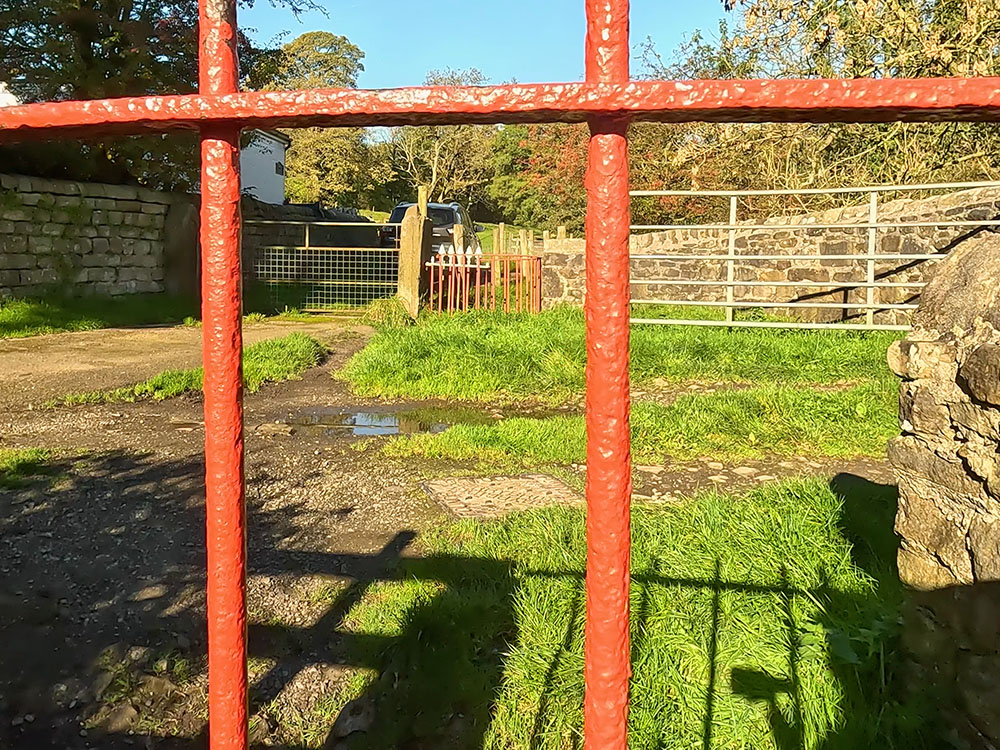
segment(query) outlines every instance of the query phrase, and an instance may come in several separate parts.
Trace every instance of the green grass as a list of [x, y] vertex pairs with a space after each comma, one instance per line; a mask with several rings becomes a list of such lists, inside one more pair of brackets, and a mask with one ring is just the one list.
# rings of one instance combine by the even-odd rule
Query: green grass
[[[415, 326], [380, 329], [367, 347], [350, 360], [341, 375], [361, 394], [374, 396], [484, 400], [537, 397], [556, 402], [583, 390], [585, 358], [583, 314], [578, 309], [560, 308], [537, 315], [477, 313], [450, 316], [426, 315]], [[632, 331], [631, 368], [637, 383], [655, 380], [790, 383], [831, 383], [841, 381], [891, 380], [884, 356], [894, 334], [827, 331], [704, 328], [677, 326], [634, 326]]]
[[6, 488], [18, 486], [31, 477], [46, 473], [48, 469], [46, 463], [49, 458], [49, 452], [41, 449], [0, 449], [0, 488]]
[[[256, 392], [264, 383], [279, 382], [296, 378], [304, 371], [318, 364], [323, 355], [324, 349], [317, 341], [301, 333], [294, 333], [284, 337], [261, 341], [247, 347], [244, 353], [243, 366], [244, 387], [248, 392]], [[98, 391], [70, 394], [54, 401], [51, 405], [73, 405], [139, 401], [144, 399], [161, 400], [202, 389], [203, 372], [200, 367], [195, 369], [166, 371], [134, 385], [107, 391]]]
[[[640, 401], [634, 405], [632, 419], [633, 455], [638, 462], [656, 462], [668, 457], [682, 460], [700, 456], [733, 459], [761, 457], [766, 455], [883, 456], [887, 441], [898, 432], [893, 389], [877, 384], [866, 384], [840, 392], [823, 392], [808, 388], [773, 386], [682, 397], [668, 406]], [[484, 425], [458, 424], [438, 434], [415, 434], [394, 439], [383, 449], [392, 456], [416, 456], [519, 464], [572, 463], [585, 461], [585, 428], [583, 416], [559, 416], [544, 418], [515, 418]]]
[[[904, 699], [897, 648], [901, 593], [894, 567], [894, 492], [874, 485], [837, 486], [814, 480], [763, 487], [744, 497], [708, 493], [666, 510], [636, 509], [633, 520], [631, 621], [633, 670], [629, 727], [631, 750], [690, 748], [765, 750], [934, 747], [931, 704]], [[349, 748], [422, 747], [479, 748], [490, 750], [561, 750], [580, 746], [583, 695], [584, 513], [576, 510], [550, 509], [505, 517], [495, 522], [465, 521], [423, 537], [424, 556], [404, 561], [398, 579], [372, 585], [347, 616], [353, 663], [376, 667], [383, 677], [353, 686], [354, 695], [366, 691], [380, 719]]]
[[39, 300], [26, 300], [14, 299], [0, 302], [0, 338], [19, 338], [51, 333], [156, 324], [178, 324], [197, 310], [197, 303], [188, 298], [160, 293], [156, 294], [127, 295], [111, 298], [92, 297]]

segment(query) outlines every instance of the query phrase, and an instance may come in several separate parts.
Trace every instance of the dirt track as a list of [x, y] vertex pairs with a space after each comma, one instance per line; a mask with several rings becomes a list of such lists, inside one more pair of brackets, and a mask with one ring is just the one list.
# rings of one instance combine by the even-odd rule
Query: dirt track
[[[0, 411], [18, 411], [73, 392], [113, 389], [139, 382], [165, 370], [198, 367], [201, 363], [201, 329], [197, 327], [173, 326], [105, 330], [55, 334], [29, 338], [0, 340]], [[336, 323], [269, 322], [244, 326], [245, 343], [283, 336], [293, 331], [302, 331], [322, 341], [332, 336], [342, 335], [344, 328]], [[359, 326], [350, 329], [363, 336], [367, 329]]]

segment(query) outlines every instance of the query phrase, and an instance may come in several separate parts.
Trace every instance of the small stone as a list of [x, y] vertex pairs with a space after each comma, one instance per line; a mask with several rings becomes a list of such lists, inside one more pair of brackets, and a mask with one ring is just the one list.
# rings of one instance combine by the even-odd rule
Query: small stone
[[358, 732], [368, 732], [374, 720], [374, 710], [369, 700], [357, 699], [348, 703], [342, 710], [338, 716], [331, 731], [332, 737], [343, 738]]
[[166, 586], [162, 584], [155, 584], [144, 588], [134, 594], [131, 598], [132, 601], [141, 602], [161, 598], [167, 594], [168, 590]]
[[103, 672], [98, 675], [93, 684], [93, 691], [95, 698], [100, 699], [103, 694], [113, 681], [114, 677], [112, 673], [108, 672]]
[[17, 727], [24, 723], [24, 717], [20, 716], [16, 716], [11, 722], [11, 726]]
[[642, 465], [636, 467], [638, 471], [645, 473], [656, 474], [661, 474], [664, 470], [664, 466], [656, 466], [650, 465], [642, 466]]
[[776, 480], [776, 477], [771, 475], [766, 474], [762, 474], [755, 477], [755, 481], [760, 482], [765, 482], [772, 481]]
[[707, 466], [711, 469], [718, 471], [724, 469], [724, 464], [720, 462], [715, 461], [707, 462]]
[[105, 718], [102, 724], [103, 729], [111, 734], [127, 732], [139, 718], [138, 713], [131, 704], [126, 703], [112, 710]]
[[750, 477], [754, 476], [759, 473], [757, 470], [751, 467], [742, 466], [732, 469], [732, 472], [740, 476], [745, 477]]
[[154, 700], [158, 700], [163, 698], [174, 692], [177, 688], [171, 681], [161, 677], [153, 676], [146, 676], [141, 681], [141, 691], [148, 697]]
[[729, 477], [722, 475], [713, 475], [708, 477], [709, 481], [717, 483], [721, 483], [729, 481]]

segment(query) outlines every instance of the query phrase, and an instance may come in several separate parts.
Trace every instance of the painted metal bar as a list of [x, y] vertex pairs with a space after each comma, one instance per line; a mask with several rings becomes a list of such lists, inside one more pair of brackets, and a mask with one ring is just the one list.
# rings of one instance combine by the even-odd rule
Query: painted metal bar
[[[733, 281], [732, 285], [743, 287], [791, 287], [814, 288], [853, 288], [862, 289], [868, 286], [867, 282], [826, 282], [740, 281]], [[630, 283], [637, 285], [688, 286], [725, 286], [731, 282], [724, 280], [717, 281], [707, 280], [648, 279], [635, 279]], [[926, 286], [926, 282], [876, 282], [876, 286], [886, 288], [921, 288]]]
[[[737, 260], [751, 261], [766, 260], [814, 261], [827, 260], [843, 260], [866, 261], [870, 259], [879, 260], [942, 260], [948, 257], [947, 253], [919, 253], [907, 254], [898, 253], [894, 254], [876, 254], [872, 257], [866, 254], [833, 254], [829, 255], [811, 254], [789, 254], [785, 255], [775, 254], [744, 254], [735, 256]], [[630, 259], [635, 260], [641, 259], [656, 260], [715, 260], [724, 261], [729, 259], [729, 254], [714, 254], [631, 254]]]
[[378, 253], [386, 253], [395, 254], [399, 252], [398, 248], [358, 247], [339, 247], [307, 245], [300, 246], [296, 245], [270, 245], [259, 247], [263, 250], [287, 250], [291, 251], [300, 250], [334, 252], [355, 252]]
[[[201, 222], [203, 345], [206, 499], [207, 594], [209, 744], [210, 750], [245, 750], [248, 745], [247, 615], [246, 602], [246, 526], [242, 395], [242, 308], [240, 250], [241, 231], [239, 150], [240, 128], [238, 123], [206, 124], [201, 137]], [[203, 95], [222, 96], [238, 91], [237, 34], [235, 0], [199, 0], [199, 90]]]
[[910, 331], [913, 327], [906, 325], [877, 325], [838, 323], [812, 323], [757, 321], [736, 321], [730, 324], [723, 320], [714, 321], [708, 320], [662, 319], [645, 319], [637, 318], [631, 320], [631, 324], [644, 325], [679, 325], [713, 327], [756, 328], [776, 328], [830, 330], [843, 330], [860, 332], [871, 331]]
[[[899, 192], [947, 189], [951, 190], [981, 188], [1000, 188], [1000, 181], [972, 181], [953, 183], [922, 183], [903, 185], [881, 185], [850, 187], [812, 188], [794, 189], [730, 190], [640, 190], [631, 191], [630, 195], [634, 197], [665, 196], [689, 196], [712, 197], [749, 196], [781, 196], [843, 194], [848, 193], [866, 194], [872, 192]], [[942, 82], [950, 79], [937, 79]]]
[[133, 134], [180, 129], [197, 129], [213, 123], [238, 124], [244, 128], [433, 125], [473, 123], [580, 122], [598, 116], [629, 116], [639, 120], [669, 122], [880, 122], [903, 121], [994, 121], [1000, 118], [1000, 77], [939, 79], [862, 79], [639, 81], [599, 81], [508, 85], [489, 87], [422, 87], [381, 90], [338, 89], [272, 92], [208, 93], [27, 104], [0, 109], [0, 142], [35, 137], [53, 138], [70, 135]]
[[[630, 299], [631, 304], [716, 307], [731, 308], [800, 308], [837, 309], [865, 309], [869, 307], [868, 303], [820, 303], [793, 301], [781, 302], [766, 302], [744, 301], [732, 302], [720, 300], [664, 300]], [[914, 310], [918, 308], [918, 304], [894, 303], [873, 303], [871, 307], [880, 310], [890, 309], [901, 310]]]
[[813, 223], [795, 223], [739, 224], [684, 224], [662, 225], [634, 225], [630, 227], [633, 231], [666, 231], [687, 229], [703, 231], [708, 230], [722, 231], [735, 229], [752, 231], [781, 229], [786, 230], [847, 229], [871, 229], [965, 227], [1000, 226], [1000, 220], [959, 220], [951, 221], [945, 220], [937, 222], [932, 221], [922, 222], [849, 223], [835, 224]]
[[362, 280], [354, 280], [350, 279], [338, 280], [316, 279], [306, 279], [295, 277], [297, 278], [263, 278], [261, 281], [268, 284], [294, 284], [299, 285], [304, 284], [322, 286], [367, 286], [398, 287], [398, 281]]
[[373, 228], [392, 227], [402, 227], [401, 223], [348, 222], [310, 221], [277, 220], [244, 220], [244, 225], [248, 226], [267, 225], [316, 226], [353, 227]]
[[[629, 622], [631, 476], [629, 378], [629, 206], [628, 119], [623, 117], [594, 117], [589, 121], [590, 138], [586, 179], [586, 381], [585, 414], [587, 436], [586, 517], [587, 549], [586, 576], [584, 750], [626, 750], [631, 667]], [[629, 0], [587, 0], [586, 81], [623, 84], [629, 80]]]
[[878, 215], [878, 195], [877, 191], [872, 191], [869, 196], [868, 215], [870, 226], [868, 230], [867, 245], [866, 279], [867, 283], [866, 290], [866, 321], [869, 326], [873, 325], [875, 311], [872, 306], [874, 302], [876, 274], [876, 262], [878, 235], [876, 226]]
[[[726, 289], [726, 298], [728, 303], [733, 303], [735, 296], [735, 288], [732, 283], [735, 279], [736, 249], [736, 231], [735, 227], [737, 223], [738, 199], [736, 196], [731, 196], [729, 210], [729, 222], [732, 227], [729, 231], [728, 235], [727, 252], [727, 280], [729, 284]], [[733, 322], [734, 318], [733, 308], [729, 305], [726, 310], [726, 318], [727, 322]]]

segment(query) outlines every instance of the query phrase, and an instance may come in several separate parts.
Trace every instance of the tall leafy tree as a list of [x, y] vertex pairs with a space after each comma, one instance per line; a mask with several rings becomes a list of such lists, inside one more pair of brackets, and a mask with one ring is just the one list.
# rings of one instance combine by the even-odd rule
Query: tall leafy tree
[[[303, 128], [284, 131], [291, 141], [286, 157], [286, 191], [289, 201], [297, 203], [319, 203], [338, 206], [375, 207], [384, 185], [391, 182], [392, 174], [386, 149], [372, 140], [363, 128]], [[301, 35], [264, 60], [259, 74], [263, 88], [292, 90], [312, 88], [349, 88], [357, 85], [358, 76], [363, 72], [364, 52], [345, 37], [324, 31], [311, 31]]]
[[[194, 92], [197, 85], [197, 0], [0, 0], [0, 76], [23, 102], [32, 102]], [[0, 149], [6, 168], [86, 179], [140, 182], [154, 187], [189, 188], [197, 176], [195, 138], [172, 136], [91, 140], [85, 143], [68, 142]], [[242, 69], [249, 71], [259, 67], [258, 61], [270, 52], [256, 48], [246, 36], [239, 37]], [[295, 12], [316, 6], [312, 0], [276, 0]]]

